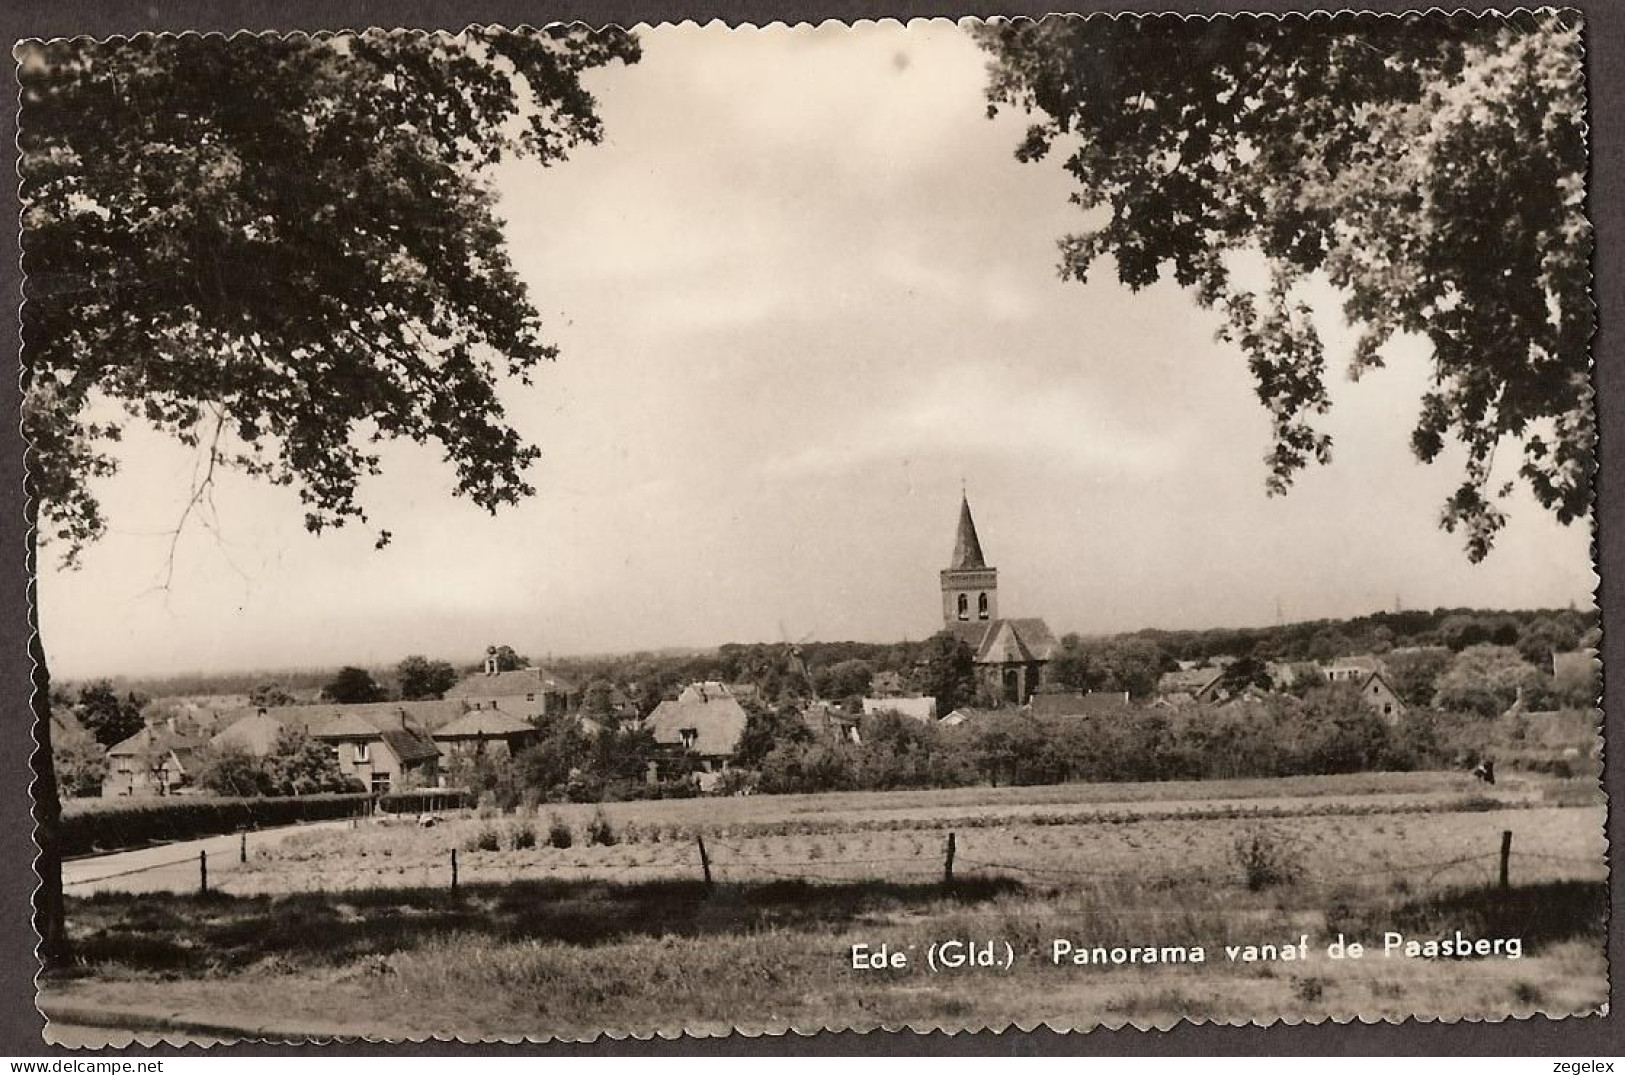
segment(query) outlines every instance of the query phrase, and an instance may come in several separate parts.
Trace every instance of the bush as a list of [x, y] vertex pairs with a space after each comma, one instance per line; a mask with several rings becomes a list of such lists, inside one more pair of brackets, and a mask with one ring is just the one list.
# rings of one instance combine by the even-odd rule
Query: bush
[[1237, 837], [1233, 850], [1233, 859], [1242, 871], [1247, 888], [1256, 892], [1267, 888], [1295, 883], [1302, 871], [1300, 849], [1288, 838], [1264, 828], [1254, 828]]
[[487, 823], [479, 826], [471, 840], [471, 850], [490, 851], [499, 851], [501, 846], [501, 833], [495, 826]]
[[509, 828], [509, 847], [514, 850], [527, 850], [535, 847], [537, 839], [534, 826], [528, 821], [519, 821]]
[[587, 828], [587, 838], [589, 845], [598, 846], [614, 846], [617, 842], [617, 835], [609, 819], [601, 807], [596, 811]]
[[548, 841], [551, 846], [558, 849], [567, 849], [573, 845], [573, 833], [569, 825], [556, 813], [550, 816], [548, 835]]
[[361, 794], [325, 794], [290, 797], [124, 799], [80, 800], [65, 808], [62, 823], [63, 854], [75, 855], [137, 847], [153, 842], [184, 840], [257, 828], [356, 816], [365, 812], [371, 795]]

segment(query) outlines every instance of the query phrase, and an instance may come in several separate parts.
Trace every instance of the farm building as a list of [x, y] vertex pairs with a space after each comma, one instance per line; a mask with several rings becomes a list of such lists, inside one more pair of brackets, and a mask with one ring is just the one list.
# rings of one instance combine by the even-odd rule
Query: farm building
[[859, 718], [826, 702], [809, 703], [802, 713], [803, 722], [816, 738], [826, 741], [843, 741], [860, 745]]
[[312, 737], [331, 746], [344, 773], [355, 778], [374, 793], [384, 793], [410, 786], [432, 786], [438, 781], [440, 750], [429, 735], [407, 723], [404, 715], [391, 718], [376, 716], [369, 717], [354, 711], [369, 707], [344, 705], [342, 715], [312, 731]]
[[1031, 715], [1037, 717], [1070, 717], [1121, 713], [1130, 706], [1128, 692], [1071, 692], [1054, 690], [1037, 692], [1030, 701], [1028, 708]]
[[737, 699], [725, 688], [719, 692], [713, 689], [719, 684], [692, 684], [675, 699], [662, 701], [644, 722], [644, 727], [651, 732], [657, 744], [669, 751], [681, 753], [696, 759], [704, 771], [726, 770], [746, 727], [747, 715]]
[[1024, 704], [1042, 684], [1048, 663], [1058, 648], [1058, 642], [1042, 618], [1001, 619], [998, 614], [997, 569], [986, 562], [968, 502], [963, 496], [953, 555], [949, 567], [940, 572], [944, 630], [969, 647], [975, 655], [977, 677], [989, 697], [1003, 703]]
[[1403, 717], [1406, 711], [1406, 707], [1381, 670], [1372, 670], [1359, 684], [1360, 695], [1363, 702], [1374, 712], [1390, 724], [1395, 723]]
[[187, 728], [166, 723], [148, 726], [110, 748], [107, 753], [107, 769], [102, 788], [102, 797], [164, 795], [172, 793], [189, 782], [196, 755], [205, 746], [205, 740]]
[[1601, 671], [1596, 649], [1585, 648], [1568, 652], [1553, 652], [1552, 657], [1553, 686], [1559, 692], [1570, 697], [1585, 696], [1594, 699], [1600, 692], [1599, 672]]
[[1216, 701], [1224, 669], [1215, 667], [1183, 669], [1165, 673], [1157, 681], [1156, 692], [1159, 700], [1169, 704], [1206, 703]]
[[1380, 661], [1375, 657], [1368, 655], [1358, 655], [1342, 658], [1323, 664], [1321, 670], [1327, 682], [1334, 683], [1363, 683], [1366, 677], [1379, 671], [1381, 667]]
[[504, 671], [495, 671], [494, 659], [489, 659], [485, 671], [464, 678], [445, 693], [444, 700], [465, 703], [468, 708], [494, 708], [523, 721], [533, 721], [574, 710], [580, 701], [579, 689], [570, 681], [541, 669], [533, 667]]
[[537, 733], [534, 727], [494, 708], [482, 708], [470, 711], [460, 718], [434, 731], [431, 737], [444, 755], [510, 755], [517, 752], [533, 741]]
[[952, 711], [939, 722], [940, 727], [955, 727], [970, 723], [985, 720], [1006, 711], [982, 708], [968, 707], [960, 707]]
[[927, 696], [892, 696], [894, 697], [873, 698], [867, 697], [862, 700], [863, 714], [868, 715], [883, 713], [894, 713], [927, 724], [934, 722], [937, 715], [937, 703], [935, 698]]

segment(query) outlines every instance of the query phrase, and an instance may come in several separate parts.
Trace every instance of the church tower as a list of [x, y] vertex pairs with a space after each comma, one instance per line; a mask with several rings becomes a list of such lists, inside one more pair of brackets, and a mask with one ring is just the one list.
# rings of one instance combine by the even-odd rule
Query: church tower
[[949, 567], [940, 573], [943, 602], [944, 625], [950, 628], [967, 623], [987, 624], [998, 619], [996, 569], [987, 565], [978, 537], [967, 498], [963, 497], [952, 560]]

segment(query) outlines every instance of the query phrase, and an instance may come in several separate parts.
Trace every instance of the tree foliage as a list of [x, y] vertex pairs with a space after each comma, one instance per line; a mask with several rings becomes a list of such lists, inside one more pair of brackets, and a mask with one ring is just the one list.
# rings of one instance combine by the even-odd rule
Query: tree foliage
[[355, 497], [359, 480], [378, 471], [377, 442], [397, 438], [438, 443], [456, 472], [456, 491], [491, 511], [533, 491], [523, 474], [538, 453], [507, 425], [495, 388], [499, 373], [520, 377], [554, 355], [537, 312], [507, 255], [492, 191], [480, 172], [506, 156], [526, 155], [548, 165], [603, 133], [582, 73], [639, 54], [630, 34], [554, 26], [539, 30], [471, 29], [457, 36], [404, 34], [82, 37], [23, 45], [21, 151], [25, 290], [24, 425], [31, 447], [29, 485], [48, 536], [60, 540], [70, 561], [106, 527], [91, 481], [116, 470], [111, 448], [126, 421], [138, 420], [201, 450], [204, 486], [219, 467], [235, 467], [298, 490], [311, 531], [367, 518]]
[[[1521, 476], [1539, 501], [1565, 523], [1587, 516], [1591, 500], [1594, 419], [1589, 378], [1591, 229], [1585, 213], [1585, 102], [1579, 18], [1574, 12], [1526, 12], [1478, 17], [1414, 14], [1401, 17], [1063, 18], [993, 23], [980, 36], [993, 58], [988, 113], [1008, 106], [1037, 116], [1016, 155], [1033, 162], [1058, 151], [1077, 186], [1071, 198], [1085, 214], [1082, 230], [1061, 240], [1061, 276], [1079, 281], [1109, 257], [1122, 284], [1139, 290], [1169, 275], [1222, 318], [1219, 336], [1243, 350], [1273, 427], [1267, 488], [1283, 493], [1306, 464], [1330, 460], [1333, 440], [1315, 422], [1328, 410], [1327, 357], [1300, 286], [1321, 275], [1344, 295], [1343, 314], [1360, 331], [1348, 372], [1356, 377], [1383, 364], [1383, 346], [1400, 333], [1424, 338], [1432, 350], [1432, 376], [1411, 441], [1417, 458], [1431, 463], [1453, 438], [1465, 453], [1465, 475], [1441, 511], [1443, 528], [1464, 533], [1470, 559], [1483, 559], [1506, 518], [1498, 502], [1512, 487], [1495, 472], [1497, 447], [1509, 439], [1522, 443]], [[1254, 288], [1235, 267], [1243, 253], [1261, 253], [1268, 264], [1268, 285]]]
[[339, 704], [362, 704], [386, 700], [388, 692], [364, 669], [353, 666], [344, 666], [322, 690], [322, 694], [328, 701]]
[[80, 689], [76, 711], [77, 718], [98, 744], [105, 748], [112, 747], [140, 731], [144, 725], [143, 712], [148, 700], [130, 691], [121, 697], [107, 680], [87, 684]]
[[409, 700], [428, 699], [437, 699], [458, 682], [460, 677], [454, 666], [444, 660], [432, 660], [419, 654], [403, 658], [396, 667], [397, 687], [401, 698]]

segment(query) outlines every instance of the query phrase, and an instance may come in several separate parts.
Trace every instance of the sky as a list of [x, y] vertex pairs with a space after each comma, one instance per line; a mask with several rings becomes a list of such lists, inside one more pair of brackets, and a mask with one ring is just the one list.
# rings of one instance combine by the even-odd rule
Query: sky
[[984, 114], [985, 57], [957, 26], [943, 22], [734, 30], [690, 25], [641, 30], [643, 61], [590, 74], [607, 137], [556, 167], [506, 162], [494, 176], [513, 260], [561, 355], [528, 385], [503, 385], [509, 419], [544, 455], [531, 474], [539, 495], [494, 517], [451, 493], [454, 478], [432, 447], [390, 446], [361, 500], [394, 543], [376, 551], [368, 527], [307, 535], [294, 493], [230, 475], [217, 486], [212, 523], [183, 530], [166, 586], [168, 539], [189, 493], [194, 454], [133, 426], [120, 449], [122, 473], [97, 485], [112, 531], [69, 572], [47, 550], [40, 581], [40, 626], [54, 674], [69, 677], [392, 663], [413, 652], [463, 661], [500, 642], [532, 657], [792, 639], [892, 641], [927, 637], [940, 623], [939, 570], [948, 564], [962, 489], [968, 494], [1006, 615], [1044, 616], [1058, 633], [1249, 625], [1435, 606], [1589, 607], [1594, 586], [1586, 527], [1562, 527], [1520, 490], [1507, 504], [1512, 520], [1487, 561], [1474, 566], [1436, 519], [1460, 476], [1459, 454], [1422, 466], [1407, 447], [1428, 373], [1426, 348], [1409, 339], [1388, 346], [1389, 367], [1352, 384], [1342, 372], [1354, 340], [1329, 286], [1310, 294], [1332, 366], [1334, 463], [1305, 472], [1287, 497], [1265, 495], [1268, 423], [1239, 350], [1214, 342], [1217, 320], [1171, 282], [1133, 293], [1099, 270], [1085, 284], [1058, 280], [1056, 239], [1083, 226], [1058, 163], [1014, 160], [1025, 119]]

